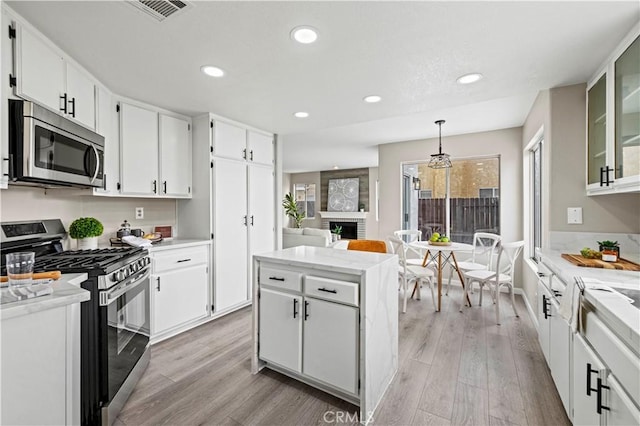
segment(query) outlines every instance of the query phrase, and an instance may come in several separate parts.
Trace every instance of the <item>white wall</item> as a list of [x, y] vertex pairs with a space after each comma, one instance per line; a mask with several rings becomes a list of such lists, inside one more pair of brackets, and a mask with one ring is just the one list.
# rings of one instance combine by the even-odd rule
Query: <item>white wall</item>
[[[443, 150], [455, 158], [460, 158], [493, 155], [500, 155], [501, 215], [501, 232], [505, 241], [514, 241], [522, 238], [521, 204], [522, 160], [521, 148], [522, 132], [520, 127], [486, 132], [443, 137]], [[430, 155], [438, 150], [438, 138], [433, 139], [384, 144], [379, 146], [380, 215], [378, 238], [384, 238], [401, 228], [402, 162], [426, 161]]]
[[[104, 226], [104, 232], [98, 241], [102, 245], [109, 245], [109, 238], [114, 237], [122, 222], [126, 219], [131, 223], [132, 228], [140, 228], [147, 232], [151, 232], [154, 226], [168, 225], [175, 226], [176, 222], [176, 201], [171, 199], [116, 198], [96, 197], [89, 195], [78, 195], [78, 190], [69, 190], [61, 189], [49, 190], [38, 188], [12, 186], [8, 189], [0, 191], [0, 221], [9, 221], [51, 219], [61, 219], [66, 230], [75, 218], [91, 216], [101, 221]], [[144, 207], [144, 219], [135, 220], [135, 207]], [[67, 248], [75, 249], [75, 241], [71, 241]]]

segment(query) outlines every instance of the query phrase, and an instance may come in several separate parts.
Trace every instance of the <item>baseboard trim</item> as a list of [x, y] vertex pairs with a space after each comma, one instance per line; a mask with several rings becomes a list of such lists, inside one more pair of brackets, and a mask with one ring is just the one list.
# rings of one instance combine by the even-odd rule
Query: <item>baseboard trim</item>
[[538, 322], [536, 313], [535, 313], [530, 304], [525, 292], [521, 288], [517, 288], [516, 290], [516, 294], [518, 294], [522, 295], [523, 300], [527, 309], [530, 318], [536, 329], [537, 331], [538, 327]]

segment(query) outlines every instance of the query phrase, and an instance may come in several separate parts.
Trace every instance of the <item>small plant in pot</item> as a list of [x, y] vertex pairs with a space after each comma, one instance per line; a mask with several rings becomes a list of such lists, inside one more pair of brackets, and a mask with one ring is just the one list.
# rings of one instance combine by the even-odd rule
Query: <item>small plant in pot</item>
[[340, 226], [335, 226], [333, 230], [331, 232], [334, 236], [334, 240], [336, 240], [336, 241], [341, 239], [342, 227]]
[[603, 240], [605, 241], [598, 241], [599, 249], [602, 253], [602, 260], [610, 262], [617, 262], [620, 256], [619, 242], [615, 241]]
[[69, 228], [69, 236], [74, 239], [78, 239], [77, 246], [78, 249], [96, 249], [98, 246], [98, 238], [103, 232], [104, 228], [101, 222], [94, 218], [90, 217], [78, 218], [72, 222]]

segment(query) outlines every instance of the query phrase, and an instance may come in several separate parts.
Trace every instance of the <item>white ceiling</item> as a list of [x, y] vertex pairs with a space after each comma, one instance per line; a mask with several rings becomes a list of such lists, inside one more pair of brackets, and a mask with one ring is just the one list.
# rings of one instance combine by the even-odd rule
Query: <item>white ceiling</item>
[[[121, 1], [24, 2], [6, 2], [116, 93], [190, 115], [211, 112], [279, 134], [284, 142], [284, 170], [289, 172], [325, 170], [336, 164], [343, 168], [375, 166], [378, 162], [376, 144], [437, 136], [436, 119], [446, 119], [442, 136], [521, 126], [538, 90], [586, 81], [635, 23], [640, 22], [640, 5], [637, 1], [503, 2], [279, 2], [197, 1], [192, 8], [160, 23]], [[319, 40], [313, 45], [300, 45], [289, 38], [292, 27], [309, 24], [319, 30]], [[198, 68], [206, 63], [219, 66], [228, 73], [223, 79], [213, 79], [202, 74]], [[486, 77], [476, 84], [461, 86], [454, 79], [469, 72], [481, 72]], [[361, 99], [368, 94], [380, 94], [384, 100], [377, 104], [364, 104]], [[298, 110], [311, 113], [308, 119], [295, 119], [292, 114]]]

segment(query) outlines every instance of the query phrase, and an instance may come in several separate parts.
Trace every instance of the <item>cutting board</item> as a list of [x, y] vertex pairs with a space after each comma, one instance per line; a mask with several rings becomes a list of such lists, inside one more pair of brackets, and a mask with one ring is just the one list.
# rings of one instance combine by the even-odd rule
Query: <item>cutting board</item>
[[618, 262], [606, 262], [599, 259], [589, 259], [577, 254], [566, 254], [562, 253], [562, 258], [577, 266], [584, 267], [590, 267], [607, 269], [611, 269], [631, 271], [640, 271], [640, 265], [619, 257]]

